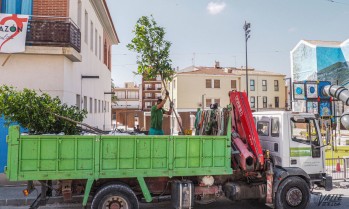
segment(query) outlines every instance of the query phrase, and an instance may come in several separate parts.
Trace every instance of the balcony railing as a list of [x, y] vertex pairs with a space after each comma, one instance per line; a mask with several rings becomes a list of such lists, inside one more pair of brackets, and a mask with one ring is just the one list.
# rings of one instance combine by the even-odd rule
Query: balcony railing
[[73, 47], [76, 51], [81, 52], [81, 33], [79, 27], [69, 18], [52, 17], [38, 16], [31, 16], [33, 17], [29, 20], [26, 41], [26, 45], [39, 46], [49, 46], [68, 47]]

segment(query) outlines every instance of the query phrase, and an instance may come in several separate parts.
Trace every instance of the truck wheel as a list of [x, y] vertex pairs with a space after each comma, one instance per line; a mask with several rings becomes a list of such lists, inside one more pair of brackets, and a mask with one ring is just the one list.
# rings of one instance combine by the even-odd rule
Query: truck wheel
[[138, 209], [139, 207], [138, 201], [136, 196], [134, 192], [127, 186], [125, 185], [115, 184], [111, 184], [113, 185], [108, 185], [99, 190], [94, 197], [92, 202], [91, 209]]
[[310, 194], [309, 190], [308, 185], [302, 178], [294, 176], [290, 177], [289, 177], [282, 182], [277, 189], [276, 198], [275, 204], [277, 209], [302, 209], [306, 208], [310, 198]]

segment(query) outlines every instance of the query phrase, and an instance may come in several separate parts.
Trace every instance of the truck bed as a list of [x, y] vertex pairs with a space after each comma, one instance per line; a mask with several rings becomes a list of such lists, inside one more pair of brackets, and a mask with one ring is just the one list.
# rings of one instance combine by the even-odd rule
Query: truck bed
[[19, 126], [11, 126], [9, 130], [9, 136], [7, 137], [8, 149], [8, 160], [5, 172], [10, 181], [31, 180], [86, 179], [148, 177], [169, 176], [226, 175], [232, 174], [231, 161], [230, 136], [141, 136], [135, 135], [126, 136], [96, 135], [90, 136], [26, 135], [20, 135]]

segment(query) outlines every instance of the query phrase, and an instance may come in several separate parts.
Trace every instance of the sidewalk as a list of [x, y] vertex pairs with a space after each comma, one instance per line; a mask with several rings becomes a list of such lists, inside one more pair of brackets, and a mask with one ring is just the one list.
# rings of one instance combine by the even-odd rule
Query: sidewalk
[[0, 187], [7, 186], [24, 186], [28, 183], [24, 181], [18, 182], [11, 182], [7, 179], [5, 174], [4, 173], [0, 173]]

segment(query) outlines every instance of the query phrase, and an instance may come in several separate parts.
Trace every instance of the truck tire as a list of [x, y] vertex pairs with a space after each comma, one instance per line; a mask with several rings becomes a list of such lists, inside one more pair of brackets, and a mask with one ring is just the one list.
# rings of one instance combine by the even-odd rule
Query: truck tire
[[310, 197], [310, 193], [308, 185], [302, 178], [294, 176], [293, 176], [286, 178], [279, 186], [276, 193], [276, 199], [275, 203], [276, 209], [304, 209], [308, 205]]
[[111, 208], [120, 209], [139, 209], [139, 205], [138, 200], [135, 194], [128, 186], [120, 184], [111, 184], [113, 185], [108, 185], [102, 188], [97, 192], [92, 201], [91, 209], [113, 209]]

